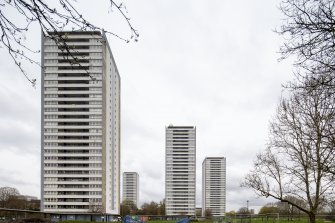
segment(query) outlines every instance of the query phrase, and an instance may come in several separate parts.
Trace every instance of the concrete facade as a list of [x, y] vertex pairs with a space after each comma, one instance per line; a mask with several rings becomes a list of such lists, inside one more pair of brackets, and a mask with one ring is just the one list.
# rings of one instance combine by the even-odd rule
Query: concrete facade
[[139, 177], [138, 173], [134, 172], [124, 172], [123, 175], [122, 200], [125, 201], [125, 200], [132, 201], [137, 208], [139, 205]]
[[171, 126], [166, 127], [166, 154], [165, 187], [166, 209], [166, 215], [184, 215], [195, 216], [196, 191], [196, 128], [193, 126]]
[[204, 159], [202, 166], [202, 198], [203, 206], [202, 210], [203, 212], [203, 216], [205, 216], [205, 212], [208, 208], [211, 211], [212, 215], [217, 217], [225, 215], [226, 207], [226, 157], [208, 157]]
[[42, 86], [41, 99], [42, 107], [41, 145], [42, 149], [41, 166], [41, 211], [57, 213], [78, 213], [97, 212], [109, 214], [119, 214], [120, 200], [120, 77], [109, 45], [105, 36], [99, 32], [77, 31], [73, 32], [60, 32], [50, 33], [51, 36], [64, 39], [69, 47], [66, 48], [49, 37], [42, 37]]

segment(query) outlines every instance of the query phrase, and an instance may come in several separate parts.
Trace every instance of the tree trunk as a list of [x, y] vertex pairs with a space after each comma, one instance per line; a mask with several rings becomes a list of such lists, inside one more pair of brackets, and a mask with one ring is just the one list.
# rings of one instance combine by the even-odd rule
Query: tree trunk
[[316, 215], [313, 213], [309, 213], [308, 216], [309, 214], [309, 219], [310, 223], [316, 223]]

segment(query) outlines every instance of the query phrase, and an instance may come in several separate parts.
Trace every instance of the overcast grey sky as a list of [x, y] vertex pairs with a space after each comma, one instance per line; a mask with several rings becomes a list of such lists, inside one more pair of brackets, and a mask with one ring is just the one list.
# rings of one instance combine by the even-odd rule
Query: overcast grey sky
[[[227, 211], [237, 210], [249, 201], [250, 208], [257, 209], [269, 201], [265, 199], [257, 199], [252, 191], [240, 187], [241, 180], [251, 167], [256, 154], [265, 147], [269, 121], [274, 114], [282, 90], [280, 86], [292, 77], [291, 61], [278, 62], [278, 52], [281, 39], [273, 30], [281, 24], [281, 15], [278, 9], [279, 0], [238, 0], [234, 1], [220, 0], [172, 0], [166, 1], [144, 0], [124, 0], [133, 24], [138, 30], [140, 34], [139, 42], [127, 44], [113, 37], [108, 37], [121, 77], [121, 112], [122, 122], [121, 159], [122, 171], [137, 171], [140, 177], [140, 202], [159, 201], [164, 198], [165, 126], [170, 124], [179, 125], [195, 125], [197, 129], [197, 206], [201, 207], [201, 164], [206, 156], [225, 156], [227, 160]], [[30, 85], [9, 58], [4, 49], [0, 49], [0, 78], [0, 186], [14, 186], [22, 193], [40, 197], [40, 68], [31, 65], [26, 69], [39, 80], [36, 89]], [[120, 21], [120, 15], [106, 8], [107, 1], [96, 1], [93, 9], [91, 1], [86, 0], [78, 2], [78, 7], [90, 20], [103, 27], [121, 34], [128, 34], [127, 26]], [[32, 47], [40, 49], [40, 33], [38, 27], [32, 27], [29, 31], [27, 38]], [[38, 60], [40, 55], [33, 56]]]

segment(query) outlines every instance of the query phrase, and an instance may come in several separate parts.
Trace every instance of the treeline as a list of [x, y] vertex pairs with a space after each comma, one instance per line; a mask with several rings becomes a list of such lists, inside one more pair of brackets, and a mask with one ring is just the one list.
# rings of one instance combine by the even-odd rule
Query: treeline
[[[266, 204], [259, 210], [258, 214], [262, 215], [273, 214], [278, 214], [284, 216], [299, 216], [306, 215], [303, 211], [287, 202], [282, 202], [279, 201], [275, 202], [271, 202]], [[318, 215], [324, 215], [335, 216], [335, 201], [330, 201], [324, 200], [319, 204], [318, 209], [315, 213]], [[241, 207], [238, 211], [234, 211], [226, 212], [226, 216], [230, 216], [232, 217], [238, 215], [246, 215], [255, 214], [254, 212], [253, 214], [253, 209], [250, 209], [246, 207]], [[300, 205], [298, 206], [304, 208], [308, 207], [308, 203], [302, 199], [292, 196], [288, 196], [284, 198], [290, 201], [291, 202]]]
[[27, 196], [21, 195], [17, 189], [16, 188], [8, 187], [1, 187], [0, 190], [0, 208], [17, 209], [32, 210], [36, 210], [36, 211], [40, 210], [40, 200], [36, 199], [32, 199]]
[[[0, 187], [0, 208], [16, 209], [27, 210], [36, 210], [36, 211], [40, 210], [40, 200], [27, 196], [21, 195], [19, 191], [15, 188], [9, 187]], [[121, 203], [120, 211], [122, 216], [129, 215], [129, 214], [136, 215], [165, 215], [165, 199], [164, 199], [158, 203], [152, 201], [149, 203], [144, 203], [139, 209], [131, 200], [126, 200]], [[93, 212], [100, 212], [100, 210], [92, 211]]]
[[[275, 202], [271, 203], [268, 203], [261, 208], [259, 212], [259, 214], [265, 214], [278, 213], [282, 215], [288, 215], [295, 216], [300, 215], [305, 213], [301, 211], [301, 210], [297, 208], [286, 202]], [[318, 209], [315, 214], [322, 215], [335, 215], [335, 201], [331, 202], [323, 203], [321, 203], [318, 208]], [[300, 207], [305, 207], [309, 205], [301, 199], [293, 198], [288, 198], [291, 200], [297, 200], [294, 202], [299, 203]]]
[[133, 202], [129, 200], [125, 200], [122, 202], [120, 211], [122, 216], [129, 215], [165, 215], [165, 199], [164, 199], [158, 203], [152, 201], [149, 203], [144, 203], [140, 208], [136, 207], [136, 206]]

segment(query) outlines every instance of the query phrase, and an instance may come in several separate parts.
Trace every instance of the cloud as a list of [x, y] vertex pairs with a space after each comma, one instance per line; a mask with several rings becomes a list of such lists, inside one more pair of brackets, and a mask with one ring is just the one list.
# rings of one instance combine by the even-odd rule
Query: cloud
[[6, 151], [7, 150], [15, 151], [17, 153], [39, 153], [40, 149], [40, 145], [39, 141], [40, 137], [40, 130], [35, 128], [37, 126], [32, 126], [25, 122], [18, 121], [0, 118], [0, 151], [2, 150]]
[[28, 153], [19, 155], [14, 151], [6, 150], [8, 151], [0, 151], [0, 187], [8, 186], [17, 188], [21, 194], [30, 195], [39, 197], [40, 185], [40, 158], [35, 154], [30, 154]]
[[0, 179], [2, 186], [12, 185], [13, 187], [30, 186], [35, 184], [22, 180], [19, 176], [20, 176], [20, 173], [18, 171], [6, 170], [0, 170]]
[[[40, 147], [40, 91], [32, 87], [28, 81], [24, 78], [23, 74], [19, 72], [18, 68], [9, 60], [1, 60], [0, 65], [3, 69], [1, 75], [2, 80], [0, 83], [0, 100], [1, 104], [0, 115], [0, 151], [8, 150], [23, 154], [32, 152], [37, 153]], [[0, 56], [2, 58], [7, 58], [8, 55], [1, 51]], [[34, 71], [38, 70], [37, 65]], [[29, 69], [30, 74], [33, 69]]]

